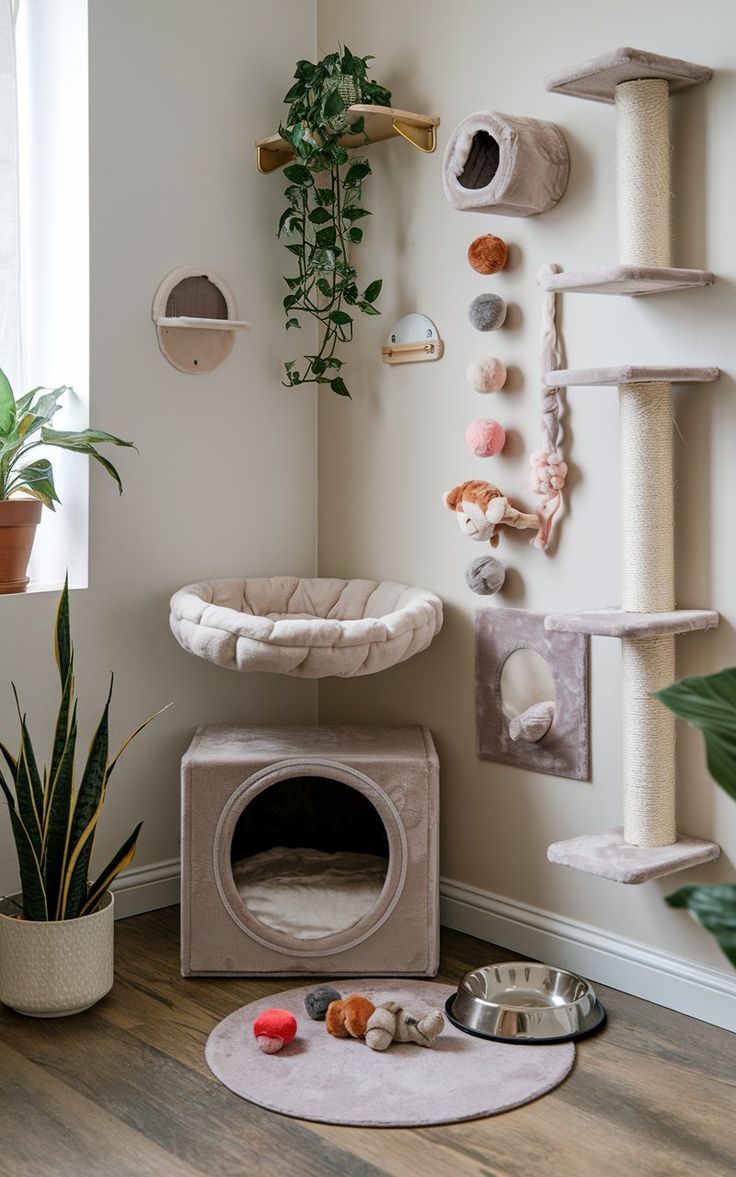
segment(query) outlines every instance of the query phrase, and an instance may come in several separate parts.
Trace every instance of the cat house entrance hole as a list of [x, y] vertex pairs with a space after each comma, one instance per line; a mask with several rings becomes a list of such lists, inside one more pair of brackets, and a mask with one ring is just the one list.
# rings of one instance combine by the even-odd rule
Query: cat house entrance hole
[[469, 152], [464, 166], [457, 178], [458, 183], [465, 189], [478, 189], [487, 187], [496, 174], [499, 166], [500, 152], [498, 141], [486, 130], [478, 130], [473, 136]]
[[261, 923], [300, 940], [314, 940], [346, 930], [368, 915], [378, 902], [385, 883], [389, 857], [388, 833], [374, 805], [363, 793], [340, 781], [312, 775], [286, 778], [259, 793], [243, 810], [235, 826], [230, 848], [234, 883], [246, 909]]
[[554, 679], [548, 661], [536, 650], [526, 646], [513, 651], [504, 662], [499, 681], [502, 709], [507, 719], [512, 720], [534, 706], [555, 699]]

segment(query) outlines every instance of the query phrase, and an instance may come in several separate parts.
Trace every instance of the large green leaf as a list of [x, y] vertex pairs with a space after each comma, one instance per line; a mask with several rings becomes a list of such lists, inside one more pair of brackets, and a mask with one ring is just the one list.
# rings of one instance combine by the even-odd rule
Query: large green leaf
[[8, 491], [22, 491], [38, 499], [51, 510], [55, 510], [54, 504], [60, 502], [55, 488], [52, 467], [49, 459], [41, 459], [13, 471], [12, 478], [9, 483]]
[[17, 853], [23, 901], [24, 918], [31, 920], [48, 920], [48, 911], [39, 859], [27, 830], [18, 812], [11, 791], [0, 771], [0, 787], [6, 799]]
[[72, 449], [78, 446], [84, 451], [84, 447], [88, 445], [105, 443], [128, 448], [137, 448], [133, 443], [101, 430], [89, 429], [78, 431], [68, 431], [56, 430], [50, 427], [42, 430], [42, 439], [44, 443], [62, 446]]
[[141, 821], [135, 828], [131, 834], [89, 888], [81, 913], [86, 914], [93, 912], [113, 880], [131, 861], [134, 856], [138, 837], [143, 823]]
[[61, 907], [61, 893], [67, 862], [71, 848], [71, 834], [74, 805], [74, 768], [77, 734], [76, 707], [75, 703], [65, 746], [55, 773], [49, 780], [44, 831], [44, 847], [42, 863], [48, 906], [53, 918], [63, 918]]
[[707, 766], [712, 778], [736, 801], [736, 668], [730, 668], [708, 676], [684, 678], [658, 692], [654, 695], [676, 715], [702, 731], [705, 744]]
[[16, 403], [11, 386], [5, 373], [0, 368], [0, 437], [7, 437], [12, 431], [15, 425], [16, 417]]
[[667, 902], [671, 907], [687, 909], [716, 940], [732, 965], [736, 968], [736, 884], [723, 884], [710, 886], [686, 885], [665, 897]]
[[[111, 677], [109, 692], [100, 721], [91, 743], [86, 763], [77, 794], [70, 834], [70, 848], [76, 847], [101, 803], [108, 773], [109, 731], [109, 710], [113, 685]], [[76, 918], [81, 912], [87, 893], [88, 870], [94, 842], [94, 831], [77, 858], [66, 889], [64, 918]]]
[[61, 683], [62, 691], [66, 684], [70, 666], [73, 662], [73, 647], [70, 635], [68, 572], [65, 577], [65, 581], [58, 602], [55, 629], [55, 656]]

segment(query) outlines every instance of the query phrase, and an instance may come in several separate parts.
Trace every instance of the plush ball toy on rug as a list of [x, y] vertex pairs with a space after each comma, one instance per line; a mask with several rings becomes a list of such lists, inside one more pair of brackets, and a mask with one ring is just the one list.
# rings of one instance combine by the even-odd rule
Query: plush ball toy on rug
[[387, 1049], [392, 1042], [411, 1043], [431, 1048], [444, 1027], [444, 1019], [439, 1009], [433, 1009], [421, 1016], [413, 1015], [394, 1002], [388, 1001], [377, 1007], [368, 1020], [365, 1036], [366, 1043], [371, 1049], [379, 1051]]
[[508, 256], [508, 249], [505, 242], [500, 238], [491, 234], [486, 234], [476, 238], [469, 247], [467, 254], [469, 264], [476, 271], [484, 275], [492, 275], [504, 269]]
[[306, 994], [304, 1001], [306, 1011], [311, 1020], [324, 1020], [330, 1003], [342, 1000], [342, 994], [329, 985], [319, 985]]
[[505, 320], [507, 307], [505, 301], [498, 295], [491, 293], [485, 293], [475, 297], [470, 304], [468, 311], [468, 317], [473, 327], [480, 331], [490, 331], [500, 328]]
[[470, 452], [479, 457], [492, 457], [497, 455], [503, 450], [506, 439], [506, 434], [502, 425], [497, 421], [490, 419], [477, 419], [467, 427], [465, 435], [466, 444]]
[[297, 1021], [292, 1013], [282, 1009], [272, 1008], [262, 1012], [253, 1023], [253, 1033], [260, 1050], [267, 1054], [275, 1054], [295, 1038], [297, 1030]]
[[352, 994], [340, 1000], [331, 1002], [327, 1009], [326, 1016], [326, 1028], [331, 1035], [341, 1038], [364, 1038], [369, 1018], [373, 1014], [375, 1007], [370, 1000], [360, 995]]
[[475, 391], [481, 393], [490, 393], [498, 391], [504, 387], [507, 377], [507, 368], [501, 360], [492, 356], [487, 356], [470, 363], [466, 374], [468, 382]]

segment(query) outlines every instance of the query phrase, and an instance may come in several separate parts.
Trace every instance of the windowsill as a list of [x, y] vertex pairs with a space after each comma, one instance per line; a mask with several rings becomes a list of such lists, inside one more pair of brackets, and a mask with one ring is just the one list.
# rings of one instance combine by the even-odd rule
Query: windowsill
[[[58, 594], [63, 587], [63, 579], [57, 583], [33, 582], [29, 583], [24, 589], [12, 592], [0, 593], [0, 602], [6, 599], [14, 599], [34, 594], [45, 593], [53, 593]], [[87, 584], [70, 584], [69, 588], [72, 592], [87, 588]]]

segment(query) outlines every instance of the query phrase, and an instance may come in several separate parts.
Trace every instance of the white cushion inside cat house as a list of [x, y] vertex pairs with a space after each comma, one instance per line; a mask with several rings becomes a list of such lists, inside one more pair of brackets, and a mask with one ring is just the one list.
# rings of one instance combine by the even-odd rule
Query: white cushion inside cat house
[[332, 676], [350, 677], [378, 672], [407, 659], [427, 648], [442, 625], [441, 599], [427, 590], [397, 582], [360, 579], [280, 577], [214, 580], [186, 586], [172, 596], [170, 622], [175, 638], [185, 650], [222, 666], [241, 671], [273, 672], [308, 678]]

